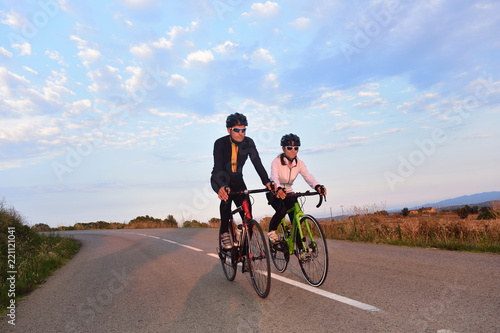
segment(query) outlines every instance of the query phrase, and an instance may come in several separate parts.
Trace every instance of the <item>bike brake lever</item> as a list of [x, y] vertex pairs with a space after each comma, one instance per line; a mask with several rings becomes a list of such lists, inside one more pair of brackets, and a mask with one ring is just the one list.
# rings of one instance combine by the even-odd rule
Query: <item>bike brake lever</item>
[[[317, 203], [316, 208], [318, 208], [322, 205], [323, 199], [323, 195], [318, 196], [320, 197], [318, 204]], [[325, 196], [325, 200], [326, 202], [326, 198]]]

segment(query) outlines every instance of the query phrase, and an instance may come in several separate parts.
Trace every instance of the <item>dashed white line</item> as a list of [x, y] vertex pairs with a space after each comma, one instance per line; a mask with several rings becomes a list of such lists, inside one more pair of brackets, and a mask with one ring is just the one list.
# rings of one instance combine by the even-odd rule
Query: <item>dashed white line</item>
[[383, 312], [383, 311], [373, 306], [342, 296], [308, 285], [292, 280], [276, 274], [272, 274], [272, 278], [305, 290], [328, 298], [349, 305], [366, 311], [377, 312]]
[[[272, 273], [271, 277], [277, 280], [302, 289], [336, 301], [358, 308], [362, 310], [373, 312], [385, 312], [371, 305], [364, 303], [339, 295], [302, 283], [298, 282], [288, 278]], [[199, 252], [203, 252], [202, 249], [197, 248], [183, 244], [167, 239], [163, 239], [159, 237], [143, 234], [137, 234], [144, 236], [156, 239], [160, 239], [164, 241], [190, 249]], [[217, 259], [219, 259], [218, 255], [214, 253], [207, 253], [207, 255]]]

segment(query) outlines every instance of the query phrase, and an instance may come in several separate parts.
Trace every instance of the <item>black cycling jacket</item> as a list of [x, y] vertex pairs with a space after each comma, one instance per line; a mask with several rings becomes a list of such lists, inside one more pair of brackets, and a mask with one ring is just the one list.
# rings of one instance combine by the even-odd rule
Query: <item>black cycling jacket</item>
[[227, 135], [216, 140], [214, 144], [214, 149], [213, 153], [214, 159], [214, 166], [211, 175], [211, 185], [214, 191], [218, 193], [219, 189], [224, 186], [231, 186], [231, 184], [242, 184], [244, 187], [242, 169], [249, 156], [264, 186], [270, 181], [267, 172], [263, 166], [254, 142], [251, 138], [246, 137], [238, 145], [237, 168], [236, 172], [232, 172], [231, 167], [231, 156], [232, 152], [230, 135]]

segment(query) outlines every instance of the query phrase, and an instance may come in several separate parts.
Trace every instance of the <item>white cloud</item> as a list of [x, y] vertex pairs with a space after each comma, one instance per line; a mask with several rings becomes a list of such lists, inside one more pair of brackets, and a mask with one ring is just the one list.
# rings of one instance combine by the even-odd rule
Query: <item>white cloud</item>
[[10, 58], [12, 58], [13, 54], [9, 51], [3, 47], [0, 46], [0, 54], [2, 54]]
[[80, 51], [79, 53], [78, 51], [78, 56], [82, 59], [84, 66], [88, 68], [90, 63], [96, 62], [100, 57], [101, 55], [99, 51], [95, 49], [90, 47], [88, 42], [75, 35], [71, 35], [69, 40], [73, 40], [77, 43], [77, 47]]
[[22, 68], [26, 71], [36, 75], [38, 75], [38, 72], [29, 67], [25, 66], [22, 66]]
[[86, 49], [82, 49], [82, 51], [78, 52], [78, 56], [84, 60], [84, 65], [85, 63], [88, 68], [88, 64], [91, 63], [95, 62], [99, 59], [101, 55], [99, 51], [95, 49], [89, 48], [84, 48]]
[[125, 5], [134, 9], [147, 9], [154, 5], [154, 1], [152, 0], [123, 0], [119, 1], [121, 2]]
[[377, 98], [375, 99], [370, 100], [360, 103], [354, 104], [354, 107], [361, 108], [379, 107], [384, 106], [387, 102], [387, 101], [381, 98]]
[[292, 22], [289, 23], [298, 30], [304, 30], [308, 28], [310, 24], [310, 19], [305, 17], [300, 17], [298, 18]]
[[19, 30], [25, 26], [27, 22], [26, 18], [19, 13], [15, 12], [12, 8], [10, 12], [11, 13], [4, 14], [1, 10], [0, 13], [4, 17], [0, 22], [7, 25], [11, 28], [15, 30]]
[[265, 3], [255, 3], [251, 5], [251, 10], [248, 12], [242, 14], [243, 17], [260, 18], [270, 18], [274, 17], [279, 13], [280, 9], [279, 3], [268, 1]]
[[220, 44], [213, 48], [214, 52], [222, 54], [226, 54], [232, 52], [236, 51], [235, 50], [239, 45], [240, 44], [235, 44], [228, 40], [224, 44]]
[[67, 110], [63, 115], [66, 117], [81, 115], [82, 111], [86, 111], [90, 109], [92, 105], [92, 102], [88, 99], [83, 99], [74, 102], [69, 106]]
[[64, 61], [64, 57], [59, 54], [58, 51], [54, 50], [47, 50], [45, 53], [49, 58], [56, 61], [60, 64], [62, 65], [66, 65]]
[[88, 72], [88, 75], [93, 83], [88, 87], [89, 91], [96, 93], [101, 93], [112, 90], [120, 86], [122, 82], [122, 78], [119, 73], [118, 69], [108, 65], [103, 68]]
[[161, 117], [167, 117], [175, 119], [188, 118], [190, 117], [187, 114], [183, 113], [177, 113], [165, 112], [161, 112], [157, 109], [155, 108], [153, 108], [148, 110], [150, 114], [155, 115]]
[[198, 26], [198, 22], [194, 21], [192, 21], [190, 26], [186, 27], [186, 28], [179, 26], [175, 26], [171, 27], [169, 31], [165, 33], [170, 37], [172, 42], [183, 34], [196, 29]]
[[26, 118], [25, 118], [8, 121], [3, 121], [0, 128], [0, 140], [4, 140], [10, 142], [25, 142], [32, 141], [44, 138], [52, 137], [61, 133], [62, 131], [59, 124], [59, 120], [55, 119], [50, 119], [43, 117], [32, 117]]
[[374, 135], [389, 134], [401, 132], [405, 130], [405, 128], [391, 128], [393, 129], [386, 130], [382, 132], [377, 132], [373, 133]]
[[146, 43], [143, 43], [139, 45], [135, 45], [130, 48], [130, 53], [136, 57], [142, 59], [150, 57], [153, 53], [151, 49]]
[[27, 55], [31, 55], [31, 45], [27, 42], [25, 42], [21, 44], [14, 44], [11, 46], [15, 49], [17, 49], [20, 51], [20, 55], [22, 56]]
[[199, 50], [188, 55], [186, 60], [184, 60], [185, 66], [190, 68], [193, 64], [198, 63], [203, 64], [207, 64], [214, 60], [214, 56], [210, 50]]
[[266, 74], [264, 81], [264, 86], [267, 87], [274, 88], [278, 88], [279, 86], [279, 82], [277, 74], [271, 73], [267, 75]]
[[0, 96], [4, 97], [9, 97], [13, 95], [13, 92], [17, 90], [21, 86], [27, 87], [31, 83], [27, 79], [23, 77], [9, 71], [4, 67], [0, 67]]
[[253, 63], [257, 65], [262, 64], [275, 64], [276, 62], [275, 60], [268, 50], [261, 48], [259, 48], [253, 52], [250, 58], [252, 62]]
[[121, 23], [127, 26], [128, 27], [132, 27], [133, 25], [133, 23], [129, 20], [124, 18], [122, 13], [117, 13], [113, 16], [116, 21]]
[[152, 46], [156, 48], [163, 49], [170, 49], [173, 47], [173, 43], [165, 38], [163, 37], [159, 39], [159, 40], [152, 43]]
[[188, 84], [188, 80], [182, 76], [178, 74], [172, 74], [170, 79], [167, 85], [169, 87], [180, 87], [185, 86]]
[[351, 121], [341, 122], [336, 124], [335, 127], [336, 130], [341, 130], [365, 126], [370, 126], [382, 123], [384, 121], [364, 121], [366, 122], [355, 120], [349, 120]]
[[359, 97], [375, 97], [379, 95], [379, 93], [377, 92], [368, 92], [360, 91], [358, 94]]

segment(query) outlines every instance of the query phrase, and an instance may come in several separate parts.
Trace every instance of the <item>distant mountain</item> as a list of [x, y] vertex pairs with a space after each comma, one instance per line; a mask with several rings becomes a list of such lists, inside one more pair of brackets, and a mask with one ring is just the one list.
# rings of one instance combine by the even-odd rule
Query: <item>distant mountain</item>
[[487, 202], [500, 200], [500, 191], [494, 191], [492, 192], [487, 192], [470, 195], [466, 195], [451, 199], [444, 200], [436, 203], [430, 203], [416, 207], [411, 209], [417, 209], [421, 207], [435, 207], [439, 208], [453, 206], [469, 205], [482, 203]]

